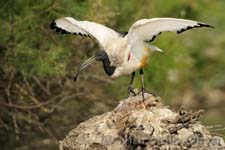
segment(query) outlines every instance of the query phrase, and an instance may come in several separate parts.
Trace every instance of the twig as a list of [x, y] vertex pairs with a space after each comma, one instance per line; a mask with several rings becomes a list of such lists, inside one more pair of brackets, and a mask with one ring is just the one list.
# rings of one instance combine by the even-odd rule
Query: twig
[[57, 106], [68, 100], [72, 99], [78, 96], [84, 95], [84, 93], [77, 93], [70, 95], [66, 96], [59, 100], [59, 102], [55, 105], [54, 105], [50, 111], [52, 113], [56, 110]]
[[43, 123], [30, 117], [27, 117], [23, 115], [20, 115], [20, 118], [25, 121], [29, 123], [30, 125], [32, 123], [37, 125], [42, 128], [43, 128]]
[[34, 109], [39, 108], [43, 106], [47, 105], [58, 99], [60, 97], [64, 95], [62, 94], [59, 95], [45, 102], [40, 103], [36, 105], [29, 105], [23, 106], [11, 103], [13, 104], [10, 105], [6, 103], [0, 103], [1, 106], [11, 107], [24, 110], [30, 109]]
[[25, 77], [24, 78], [25, 84], [27, 87], [29, 91], [33, 97], [36, 97], [29, 83]]
[[46, 86], [47, 90], [51, 93], [50, 88], [50, 84], [48, 79], [46, 82]]
[[221, 128], [215, 129], [209, 129], [209, 131], [221, 131], [225, 130], [225, 127]]
[[12, 81], [14, 77], [14, 71], [12, 71], [10, 76], [8, 85], [6, 89], [6, 96], [7, 94], [9, 104], [13, 103], [12, 102], [11, 98], [11, 94], [10, 90], [11, 92]]
[[48, 96], [51, 96], [51, 94], [49, 90], [42, 85], [40, 81], [36, 76], [32, 76], [32, 77], [34, 80], [40, 87]]
[[96, 75], [92, 74], [88, 74], [88, 76], [93, 77], [91, 78], [97, 79], [104, 82], [112, 84], [115, 84], [115, 82], [109, 79], [107, 79], [103, 77]]
[[[37, 98], [32, 96], [22, 87], [18, 84], [15, 84], [15, 87], [19, 89], [21, 93], [25, 94], [24, 95], [29, 97], [31, 101], [32, 100], [35, 104], [40, 104], [41, 103]], [[46, 112], [50, 111], [49, 110], [43, 106], [42, 105], [41, 109]]]
[[5, 129], [8, 130], [9, 128], [6, 123], [1, 119], [3, 118], [0, 118], [0, 122]]
[[213, 126], [208, 126], [206, 127], [208, 130], [216, 128], [220, 128], [224, 126], [221, 125], [211, 125]]
[[86, 88], [85, 87], [84, 92], [89, 94], [84, 95], [88, 98], [90, 98], [86, 96], [88, 95], [92, 98], [90, 99], [96, 100], [98, 98], [91, 92], [90, 91], [88, 88]]

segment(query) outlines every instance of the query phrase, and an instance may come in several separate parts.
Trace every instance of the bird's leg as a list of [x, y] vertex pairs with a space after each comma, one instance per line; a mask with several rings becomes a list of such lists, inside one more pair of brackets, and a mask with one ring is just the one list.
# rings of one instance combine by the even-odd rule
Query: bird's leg
[[130, 96], [132, 92], [133, 96], [136, 96], [136, 92], [135, 94], [133, 87], [133, 83], [135, 76], [135, 70], [133, 73], [132, 71], [131, 78], [128, 89], [128, 95]]
[[157, 96], [153, 93], [149, 92], [145, 89], [144, 82], [144, 73], [143, 68], [141, 68], [139, 74], [140, 72], [141, 77], [141, 81], [142, 85], [141, 91], [139, 93], [141, 92], [142, 94], [143, 102], [145, 100], [144, 93], [148, 93], [154, 96], [155, 97]]
[[141, 68], [139, 74], [140, 72], [141, 78], [142, 88], [141, 89], [143, 101], [144, 101], [145, 98], [144, 97], [145, 90], [144, 85], [144, 73], [143, 68]]

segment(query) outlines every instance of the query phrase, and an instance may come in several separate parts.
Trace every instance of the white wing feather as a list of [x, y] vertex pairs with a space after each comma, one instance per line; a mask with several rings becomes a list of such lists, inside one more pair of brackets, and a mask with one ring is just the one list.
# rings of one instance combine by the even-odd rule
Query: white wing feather
[[94, 22], [86, 21], [78, 21], [71, 17], [64, 17], [56, 20], [50, 25], [52, 29], [56, 29], [56, 32], [61, 32], [62, 34], [67, 33], [71, 33], [76, 34], [87, 37], [94, 37], [97, 41], [99, 44], [101, 48], [105, 49], [105, 48], [110, 41], [119, 36], [119, 34], [115, 31], [105, 26]]
[[136, 50], [133, 48], [139, 47], [137, 46], [144, 42], [142, 41], [150, 42], [154, 40], [161, 32], [165, 32], [167, 31], [180, 33], [193, 28], [204, 27], [213, 27], [204, 23], [188, 20], [183, 19], [169, 18], [154, 18], [150, 19], [143, 19], [136, 22], [132, 25], [126, 37], [128, 41], [128, 42], [131, 46], [131, 50], [134, 51]]

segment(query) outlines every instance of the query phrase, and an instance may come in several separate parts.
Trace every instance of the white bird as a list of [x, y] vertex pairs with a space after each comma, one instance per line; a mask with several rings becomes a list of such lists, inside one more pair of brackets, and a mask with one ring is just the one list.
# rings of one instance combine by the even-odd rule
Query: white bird
[[135, 71], [140, 69], [140, 71], [142, 82], [142, 96], [144, 100], [144, 83], [143, 68], [147, 65], [150, 56], [149, 54], [154, 51], [163, 51], [157, 47], [150, 44], [159, 35], [163, 32], [169, 32], [167, 31], [175, 32], [178, 34], [190, 29], [195, 28], [204, 27], [208, 27], [215, 28], [205, 23], [189, 20], [184, 19], [168, 18], [161, 18], [143, 19], [139, 20], [132, 25], [127, 33], [123, 34], [117, 32], [103, 25], [94, 22], [86, 21], [78, 21], [71, 17], [64, 17], [56, 20], [51, 23], [50, 27], [58, 32], [63, 34], [68, 33], [78, 35], [95, 39], [100, 47], [100, 51], [97, 52], [91, 57], [82, 64], [78, 68], [76, 76], [74, 78], [75, 82], [81, 71], [85, 69], [88, 66], [96, 61], [102, 61], [104, 69], [106, 74], [113, 78], [123, 75], [131, 74], [131, 78], [130, 83], [128, 89], [129, 94], [137, 95], [133, 90], [133, 81], [135, 77]]

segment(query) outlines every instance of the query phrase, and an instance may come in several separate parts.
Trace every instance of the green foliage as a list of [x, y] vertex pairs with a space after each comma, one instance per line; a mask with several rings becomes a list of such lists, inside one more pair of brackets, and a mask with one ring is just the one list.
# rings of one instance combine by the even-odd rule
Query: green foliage
[[[0, 21], [4, 24], [0, 27], [1, 33], [0, 43], [7, 46], [7, 51], [5, 52], [6, 60], [4, 64], [8, 69], [9, 65], [22, 73], [27, 76], [35, 75], [40, 76], [61, 76], [66, 74], [66, 67], [71, 58], [71, 47], [65, 45], [72, 45], [70, 41], [62, 37], [58, 40], [56, 40], [54, 33], [49, 30], [49, 25], [53, 19], [62, 16], [62, 14], [67, 14], [73, 16], [78, 17], [88, 9], [85, 4], [88, 4], [85, 2], [83, 2], [78, 5], [73, 6], [68, 4], [67, 1], [61, 1], [60, 3], [50, 0], [43, 1], [40, 5], [33, 1], [28, 0], [22, 1], [16, 1], [12, 0], [5, 2], [1, 10], [1, 17]], [[71, 13], [65, 12], [67, 11]]]

